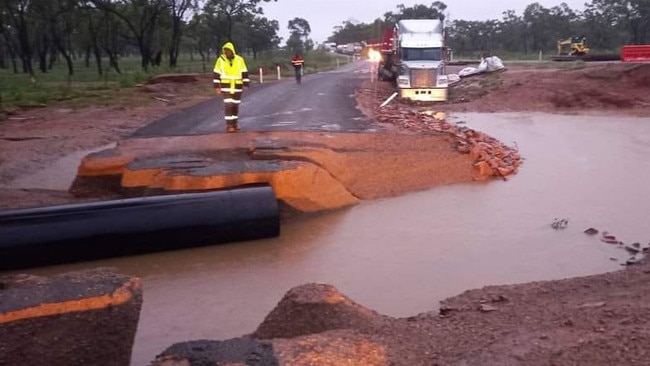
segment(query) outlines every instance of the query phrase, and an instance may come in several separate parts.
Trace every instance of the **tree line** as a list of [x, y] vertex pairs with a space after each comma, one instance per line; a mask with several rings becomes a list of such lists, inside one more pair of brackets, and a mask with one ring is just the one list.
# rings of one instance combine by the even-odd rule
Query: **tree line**
[[396, 12], [390, 12], [370, 23], [354, 23], [347, 21], [336, 27], [333, 34], [327, 41], [340, 44], [363, 41], [377, 41], [385, 28], [392, 27], [399, 19], [430, 19], [435, 18], [445, 20], [446, 42], [457, 53], [465, 54], [473, 52], [490, 53], [504, 52], [531, 53], [555, 49], [558, 40], [583, 35], [587, 38], [590, 48], [602, 50], [614, 50], [625, 44], [650, 44], [650, 0], [593, 0], [582, 10], [573, 10], [565, 3], [546, 9], [538, 3], [530, 3], [521, 15], [512, 10], [504, 11], [501, 19], [478, 21], [455, 20], [445, 19], [447, 5], [439, 1], [434, 2], [430, 5], [417, 5], [410, 7], [398, 4]]
[[[177, 67], [180, 51], [198, 56], [205, 61], [212, 59], [224, 42], [233, 40], [239, 49], [251, 53], [255, 59], [259, 52], [278, 48], [280, 42], [278, 21], [265, 18], [260, 3], [279, 0], [0, 0], [0, 67], [34, 76], [36, 70], [47, 73], [56, 62], [64, 62], [70, 75], [74, 73], [74, 61], [82, 59], [87, 67], [94, 65], [99, 75], [111, 68], [120, 74], [120, 58], [126, 55], [139, 55], [142, 70], [161, 65], [163, 53], [171, 68]], [[380, 39], [383, 30], [394, 25], [399, 19], [436, 18], [445, 20], [447, 44], [457, 53], [536, 52], [555, 48], [557, 40], [576, 35], [586, 36], [592, 49], [613, 50], [624, 44], [650, 44], [650, 0], [593, 0], [582, 10], [571, 9], [565, 3], [549, 8], [533, 3], [527, 6], [521, 16], [512, 10], [505, 11], [500, 20], [472, 21], [444, 19], [448, 6], [441, 1], [409, 7], [402, 5], [371, 23], [355, 23], [347, 21], [336, 27], [328, 41], [340, 44]], [[288, 25], [290, 36], [286, 43], [287, 49], [297, 53], [313, 49], [315, 43], [308, 37], [311, 31], [308, 21], [295, 17]]]
[[74, 60], [83, 59], [87, 68], [93, 63], [100, 75], [110, 68], [121, 74], [119, 62], [124, 55], [139, 55], [142, 69], [146, 71], [153, 66], [160, 66], [164, 52], [171, 68], [176, 67], [180, 51], [198, 55], [205, 61], [210, 59], [226, 41], [235, 41], [238, 48], [253, 53], [255, 58], [259, 52], [277, 47], [281, 40], [278, 36], [279, 22], [264, 17], [260, 3], [278, 0], [34, 0], [0, 0], [0, 68], [13, 68], [14, 72], [23, 72], [33, 76], [35, 66], [42, 72], [48, 72], [56, 61], [64, 60], [70, 75], [74, 73]]

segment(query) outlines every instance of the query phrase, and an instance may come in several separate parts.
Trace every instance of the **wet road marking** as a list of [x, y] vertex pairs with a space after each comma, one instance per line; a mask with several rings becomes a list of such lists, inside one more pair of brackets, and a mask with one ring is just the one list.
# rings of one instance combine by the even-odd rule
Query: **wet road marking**
[[280, 122], [276, 122], [271, 124], [271, 126], [276, 127], [291, 125], [295, 124], [298, 122], [296, 121], [282, 121]]
[[321, 125], [320, 127], [326, 130], [333, 131], [337, 131], [341, 130], [341, 126], [338, 124], [324, 124], [326, 125]]

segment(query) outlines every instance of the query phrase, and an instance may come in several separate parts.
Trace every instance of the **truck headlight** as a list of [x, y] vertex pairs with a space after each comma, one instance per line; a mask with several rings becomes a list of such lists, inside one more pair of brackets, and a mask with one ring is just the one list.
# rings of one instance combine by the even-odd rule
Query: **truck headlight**
[[409, 81], [408, 76], [400, 76], [397, 78], [397, 82], [398, 86], [407, 87], [411, 86]]

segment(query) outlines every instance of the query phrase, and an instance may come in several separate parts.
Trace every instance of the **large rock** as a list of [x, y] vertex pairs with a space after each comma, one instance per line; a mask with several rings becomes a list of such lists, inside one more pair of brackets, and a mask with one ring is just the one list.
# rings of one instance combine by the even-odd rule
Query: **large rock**
[[0, 277], [0, 365], [23, 365], [36, 366], [67, 365], [113, 365], [120, 366], [129, 364], [142, 301], [142, 289], [139, 279], [118, 274], [106, 268], [69, 273], [51, 277], [23, 275]]
[[366, 308], [356, 303], [344, 295], [331, 285], [311, 283], [299, 286], [288, 291], [272, 312], [270, 312], [251, 337], [259, 339], [290, 338], [338, 329], [365, 329], [377, 324], [386, 317], [372, 310]]
[[369, 338], [368, 334], [388, 323], [392, 318], [381, 315], [354, 302], [339, 292], [331, 285], [311, 283], [299, 286], [290, 290], [252, 335], [224, 341], [208, 340], [197, 340], [174, 344], [156, 357], [153, 366], [236, 365], [268, 366], [287, 365], [298, 366], [329, 365], [333, 366], [348, 365], [380, 366], [388, 364], [389, 353], [387, 345]]
[[279, 365], [277, 358], [274, 356], [272, 344], [268, 342], [262, 342], [250, 339], [239, 338], [224, 341], [204, 340], [191, 341], [174, 344], [158, 355], [153, 363], [153, 366], [218, 365], [227, 365], [266, 366], [275, 366]]

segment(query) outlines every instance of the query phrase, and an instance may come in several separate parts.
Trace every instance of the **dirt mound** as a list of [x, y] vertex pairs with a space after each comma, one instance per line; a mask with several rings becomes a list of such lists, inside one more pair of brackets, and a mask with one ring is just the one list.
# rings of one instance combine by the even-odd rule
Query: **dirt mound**
[[613, 63], [605, 64], [575, 64], [570, 68], [536, 69], [520, 66], [509, 67], [507, 72], [476, 75], [462, 80], [450, 88], [450, 98], [443, 108], [447, 111], [476, 112], [500, 112], [533, 111], [551, 113], [590, 113], [614, 111], [618, 114], [650, 116], [650, 94], [647, 89], [650, 84], [650, 64], [635, 64]]
[[175, 103], [178, 98], [196, 93], [199, 88], [209, 92], [206, 94], [210, 96], [211, 80], [211, 75], [203, 74], [162, 74], [154, 77], [144, 84], [138, 85], [136, 90], [150, 95], [159, 102], [171, 103]]
[[354, 302], [331, 285], [310, 283], [296, 287], [288, 292], [258, 328], [251, 336], [258, 339], [290, 338], [337, 329], [367, 329], [385, 317]]
[[173, 83], [193, 83], [199, 80], [199, 74], [162, 74], [155, 76], [149, 80], [147, 84]]
[[496, 73], [491, 73], [487, 74], [481, 74], [463, 78], [451, 87], [448, 98], [450, 103], [461, 103], [468, 102], [479, 99], [494, 90], [500, 87], [503, 83], [503, 79]]
[[640, 64], [634, 65], [625, 71], [625, 76], [633, 81], [636, 86], [643, 87], [650, 87], [650, 63], [645, 64]]

